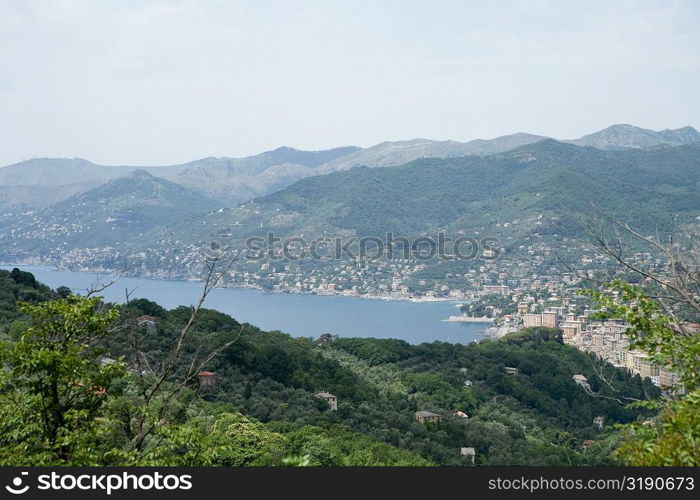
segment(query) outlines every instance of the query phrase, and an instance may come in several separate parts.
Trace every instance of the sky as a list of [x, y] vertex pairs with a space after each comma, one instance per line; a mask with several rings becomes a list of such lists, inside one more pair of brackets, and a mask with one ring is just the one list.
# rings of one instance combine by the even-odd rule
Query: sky
[[0, 166], [35, 157], [82, 157], [101, 164], [157, 165], [180, 163], [208, 156], [245, 156], [284, 146], [315, 150], [347, 145], [366, 147], [384, 141], [417, 138], [465, 140], [493, 137], [523, 131], [567, 140], [621, 122], [654, 129], [700, 126], [700, 11], [699, 1], [544, 1], [408, 1], [301, 0], [275, 1], [0, 0]]

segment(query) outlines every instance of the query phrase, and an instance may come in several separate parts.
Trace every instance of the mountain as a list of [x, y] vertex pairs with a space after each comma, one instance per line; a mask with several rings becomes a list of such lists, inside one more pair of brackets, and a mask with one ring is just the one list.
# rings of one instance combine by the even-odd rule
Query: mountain
[[236, 209], [223, 211], [218, 218], [207, 218], [207, 230], [215, 226], [231, 226], [241, 238], [274, 230], [278, 236], [304, 235], [309, 238], [321, 235], [349, 235], [382, 237], [388, 232], [408, 236], [441, 230], [498, 236], [516, 241], [519, 237], [536, 232], [542, 234], [581, 235], [579, 218], [591, 212], [593, 205], [606, 212], [619, 215], [642, 227], [651, 228], [670, 225], [676, 213], [687, 219], [696, 216], [700, 201], [700, 144], [650, 150], [605, 151], [593, 148], [584, 148], [552, 140], [543, 140], [505, 153], [484, 157], [472, 156], [457, 158], [417, 160], [402, 166], [382, 168], [356, 167], [352, 169], [304, 179], [278, 192], [268, 195]]
[[263, 236], [272, 230], [277, 237], [302, 236], [308, 240], [320, 236], [369, 236], [383, 238], [387, 232], [409, 237], [443, 230], [451, 234], [498, 237], [506, 246], [514, 246], [534, 233], [551, 238], [583, 236], [579, 220], [589, 215], [594, 207], [651, 231], [695, 220], [700, 201], [700, 143], [675, 147], [607, 151], [547, 139], [496, 155], [420, 159], [401, 166], [381, 168], [360, 167], [304, 178], [281, 190], [230, 209], [187, 188], [140, 171], [54, 205], [39, 213], [0, 216], [0, 255], [32, 257], [56, 256], [71, 248], [108, 246], [119, 242], [133, 252], [149, 251], [158, 254], [163, 246], [185, 248], [231, 233], [235, 242], [251, 236]]
[[137, 240], [145, 233], [158, 227], [186, 220], [197, 214], [213, 210], [221, 206], [218, 202], [180, 185], [154, 176], [144, 170], [138, 169], [121, 178], [113, 180], [80, 194], [74, 195], [39, 212], [30, 212], [11, 219], [13, 222], [7, 225], [7, 221], [0, 221], [1, 232], [11, 238], [21, 235], [29, 241], [31, 249], [38, 252], [58, 242], [66, 250], [76, 247], [103, 247], [111, 245], [123, 244], [130, 240]]
[[90, 181], [79, 182], [55, 186], [34, 184], [35, 185], [24, 185], [0, 186], [0, 209], [8, 211], [25, 211], [33, 209], [42, 209], [66, 199], [73, 195], [81, 193], [98, 186], [104, 182], [100, 180], [88, 180]]
[[[205, 195], [214, 197], [226, 203], [238, 203], [254, 197], [263, 195], [286, 186], [301, 178], [311, 175], [319, 165], [356, 151], [357, 147], [343, 147], [320, 151], [305, 151], [284, 147], [245, 158], [218, 158], [210, 157], [179, 165], [140, 168], [146, 172], [196, 190]], [[111, 166], [99, 165], [80, 158], [38, 158], [0, 168], [0, 208], [9, 209], [43, 208], [75, 194], [89, 190], [107, 181], [121, 177], [141, 167], [131, 166]]]
[[[546, 139], [542, 136], [523, 133], [518, 133], [487, 140], [479, 139], [466, 142], [419, 139], [381, 143], [365, 149], [350, 146], [318, 151], [306, 151], [285, 147], [243, 158], [209, 157], [178, 165], [146, 167], [98, 165], [83, 159], [49, 158], [35, 159], [0, 168], [0, 209], [7, 211], [39, 209], [95, 187], [109, 180], [119, 178], [138, 168], [196, 191], [230, 206], [278, 191], [305, 177], [345, 170], [358, 166], [379, 167], [395, 166], [426, 158], [455, 158], [469, 155], [484, 156], [499, 154]], [[605, 129], [583, 137], [562, 142], [605, 150], [614, 150], [634, 148], [646, 149], [664, 146], [675, 146], [700, 142], [700, 132], [689, 126], [674, 130], [653, 131], [628, 125], [614, 125]]]
[[[305, 178], [279, 191], [234, 207], [223, 206], [189, 189], [140, 172], [138, 183], [131, 178], [111, 182], [36, 213], [0, 213], [0, 261], [49, 263], [82, 269], [120, 269], [127, 265], [132, 273], [153, 277], [190, 277], [213, 243], [224, 244], [235, 252], [256, 237], [268, 242], [270, 233], [280, 241], [300, 236], [309, 243], [318, 238], [342, 238], [357, 255], [357, 238], [372, 237], [385, 241], [390, 232], [394, 238], [439, 237], [440, 232], [450, 238], [495, 238], [510, 262], [527, 261], [539, 273], [551, 273], [556, 261], [533, 261], [534, 256], [553, 260], [553, 251], [564, 250], [575, 260], [586, 250], [588, 237], [582, 224], [598, 210], [626, 221], [645, 234], [674, 230], [684, 238], [696, 228], [700, 198], [700, 144], [648, 149], [602, 150], [545, 139], [498, 155], [419, 159], [402, 166], [379, 168], [361, 167]], [[286, 272], [298, 274], [305, 280], [337, 277], [338, 263], [323, 257], [293, 263], [299, 270], [275, 265], [268, 267], [244, 257], [236, 263], [230, 278], [239, 285], [296, 290], [299, 286]], [[406, 263], [404, 284], [411, 293], [424, 293], [451, 275], [451, 286], [462, 289], [465, 275], [478, 261], [432, 261]], [[371, 293], [389, 285], [383, 272], [368, 271], [357, 285], [344, 280], [341, 288], [358, 294]], [[155, 185], [171, 195], [148, 204]], [[335, 242], [321, 247], [348, 259]]]
[[676, 146], [693, 143], [700, 142], [700, 132], [689, 126], [673, 130], [668, 129], [657, 131], [636, 127], [628, 124], [617, 124], [578, 139], [565, 141], [580, 146], [589, 146], [606, 150], [629, 148], [650, 148], [664, 145], [669, 146]]
[[81, 158], [70, 159], [66, 158], [36, 158], [0, 168], [0, 186], [22, 186], [26, 185], [59, 186], [84, 182], [88, 180], [94, 182], [102, 182], [125, 175], [136, 167], [120, 166], [110, 166], [98, 165]]
[[546, 137], [523, 133], [518, 133], [489, 140], [479, 139], [467, 142], [447, 141], [438, 141], [423, 139], [417, 139], [406, 141], [384, 142], [329, 162], [321, 167], [319, 171], [325, 173], [343, 170], [357, 166], [382, 167], [401, 165], [420, 158], [446, 158], [470, 155], [486, 155], [505, 151], [541, 140]]
[[303, 151], [287, 147], [244, 158], [207, 158], [181, 165], [169, 167], [158, 167], [147, 169], [153, 174], [194, 189], [202, 193], [232, 204], [240, 203], [285, 187], [300, 179], [314, 174], [316, 168], [325, 163], [355, 152], [360, 148], [353, 147], [343, 147], [322, 151]]

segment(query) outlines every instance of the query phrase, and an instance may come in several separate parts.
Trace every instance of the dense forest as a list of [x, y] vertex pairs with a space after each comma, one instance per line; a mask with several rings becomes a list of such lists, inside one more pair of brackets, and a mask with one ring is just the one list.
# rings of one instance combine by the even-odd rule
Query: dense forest
[[[184, 306], [168, 310], [146, 299], [131, 300], [128, 305], [105, 304], [97, 297], [76, 297], [64, 286], [54, 291], [37, 282], [29, 272], [0, 270], [0, 463], [6, 465], [50, 464], [267, 465], [606, 465], [618, 463], [619, 432], [616, 425], [653, 419], [653, 409], [623, 407], [616, 399], [620, 395], [641, 400], [660, 396], [652, 383], [605, 365], [607, 385], [595, 375], [601, 361], [562, 343], [558, 329], [526, 329], [503, 338], [464, 345], [438, 342], [414, 345], [398, 340], [363, 338], [295, 338], [278, 331], [265, 332], [213, 310], [200, 309], [187, 342], [178, 347], [178, 334], [191, 316], [192, 308]], [[187, 378], [197, 355], [227, 346], [206, 363], [204, 375]], [[315, 393], [330, 392], [338, 398], [337, 411]], [[415, 417], [418, 410], [434, 413], [437, 421], [420, 423]], [[591, 391], [584, 391], [573, 379], [574, 373], [587, 376]], [[168, 372], [152, 393], [147, 388], [162, 371]], [[171, 369], [168, 360], [181, 346], [183, 352]], [[595, 417], [602, 417], [603, 426], [594, 425]], [[473, 447], [474, 456], [462, 452]]]

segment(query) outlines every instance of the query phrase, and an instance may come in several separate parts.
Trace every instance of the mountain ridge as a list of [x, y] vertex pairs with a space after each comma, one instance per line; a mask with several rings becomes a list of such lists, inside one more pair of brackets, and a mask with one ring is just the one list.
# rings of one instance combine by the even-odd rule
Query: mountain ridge
[[[540, 141], [556, 139], [521, 132], [489, 139], [477, 139], [465, 142], [416, 139], [401, 141], [386, 141], [367, 148], [348, 146], [315, 151], [305, 151], [285, 146], [244, 158], [207, 157], [181, 164], [166, 166], [111, 166], [99, 165], [82, 158], [38, 158], [0, 168], [0, 209], [42, 209], [67, 197], [93, 188], [104, 182], [121, 177], [134, 170], [141, 169], [159, 177], [184, 186], [227, 205], [233, 205], [280, 190], [305, 177], [349, 169], [356, 166], [385, 167], [400, 165], [423, 158], [455, 158], [469, 155], [484, 156], [498, 154]], [[643, 149], [676, 146], [700, 141], [700, 132], [690, 126], [655, 131], [626, 124], [617, 124], [577, 139], [558, 141], [563, 143], [592, 147], [602, 150]]]
[[141, 235], [161, 226], [185, 220], [197, 214], [219, 208], [218, 202], [188, 188], [155, 176], [142, 169], [137, 169], [123, 177], [111, 180], [87, 191], [73, 195], [40, 211], [32, 211], [13, 219], [17, 226], [25, 228], [31, 236], [33, 249], [39, 247], [47, 241], [71, 241], [75, 247], [101, 247], [138, 239]]
[[629, 124], [615, 124], [596, 132], [584, 136], [578, 139], [564, 141], [581, 146], [590, 146], [602, 149], [647, 148], [663, 145], [678, 146], [694, 142], [700, 142], [700, 132], [689, 125], [678, 129], [665, 129], [658, 131], [637, 127]]

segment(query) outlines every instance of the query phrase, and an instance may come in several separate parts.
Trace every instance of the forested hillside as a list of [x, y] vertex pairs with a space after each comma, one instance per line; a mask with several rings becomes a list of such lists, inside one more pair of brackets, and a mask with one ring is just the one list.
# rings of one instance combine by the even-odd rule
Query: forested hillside
[[696, 144], [647, 150], [606, 151], [545, 140], [496, 155], [440, 159], [422, 159], [397, 167], [375, 168], [362, 167], [303, 179], [285, 189], [241, 206], [206, 215], [159, 230], [148, 236], [148, 240], [187, 238], [192, 241], [209, 241], [222, 232], [230, 232], [235, 239], [265, 235], [269, 230], [279, 237], [304, 235], [307, 240], [320, 236], [385, 237], [386, 233], [410, 237], [443, 230], [452, 235], [462, 234], [496, 237], [505, 245], [516, 245], [533, 233], [552, 238], [585, 236], [580, 220], [597, 210], [610, 215], [619, 215], [641, 230], [662, 230], [695, 220], [700, 200], [696, 184], [700, 183], [700, 146]]
[[[53, 291], [35, 281], [31, 273], [0, 271], [0, 432], [0, 460], [3, 464], [104, 463], [235, 465], [306, 463], [310, 465], [469, 465], [472, 459], [460, 453], [461, 448], [475, 448], [475, 465], [590, 465], [614, 463], [618, 435], [614, 425], [650, 418], [650, 410], [624, 408], [610, 396], [657, 397], [659, 392], [649, 383], [607, 365], [604, 369], [616, 392], [596, 378], [593, 358], [561, 343], [559, 331], [546, 329], [525, 330], [499, 340], [467, 345], [439, 343], [412, 345], [398, 340], [323, 338], [293, 338], [281, 332], [265, 332], [213, 310], [201, 310], [181, 358], [163, 384], [163, 393], [144, 402], [139, 388], [164, 367], [192, 310], [184, 306], [169, 311], [145, 299], [132, 300], [128, 306], [110, 306], [96, 299], [74, 298], [66, 288]], [[55, 376], [62, 377], [70, 398], [57, 402], [59, 415], [77, 415], [62, 423], [61, 442], [53, 441], [39, 417], [45, 411], [36, 382], [48, 358]], [[198, 377], [185, 384], [159, 412], [152, 430], [143, 440], [134, 422], [142, 422], [149, 405], [159, 405], [190, 369], [191, 360], [233, 340], [232, 344], [205, 365], [211, 384]], [[82, 329], [87, 323], [94, 331], [65, 340], [67, 324]], [[438, 423], [419, 423], [414, 414], [425, 410], [440, 416]], [[337, 412], [315, 394], [322, 390], [338, 397]], [[588, 376], [592, 392], [586, 392], [572, 380], [574, 373]], [[604, 417], [603, 430], [593, 425], [594, 417]], [[71, 413], [70, 404], [80, 401], [80, 414]], [[73, 362], [74, 369], [67, 372], [55, 368]], [[518, 374], [506, 373], [505, 367], [517, 368]], [[145, 315], [149, 323], [138, 325]]]
[[[257, 223], [290, 233], [319, 234], [336, 234], [344, 229], [363, 236], [380, 236], [389, 231], [399, 234], [412, 235], [441, 228], [452, 230], [480, 231], [491, 230], [514, 236], [535, 231], [575, 236], [582, 232], [576, 220], [594, 205], [606, 213], [632, 214], [636, 226], [647, 227], [670, 223], [676, 214], [692, 217], [700, 203], [695, 184], [700, 181], [700, 146], [693, 145], [653, 150], [602, 151], [545, 140], [494, 156], [418, 160], [403, 166], [380, 169], [361, 168], [302, 180], [286, 189], [258, 200], [252, 207], [256, 212], [240, 221], [242, 225], [249, 219], [251, 232]], [[509, 223], [507, 232], [495, 227]], [[291, 224], [281, 222], [284, 213]]]

